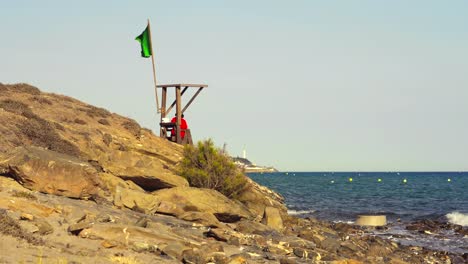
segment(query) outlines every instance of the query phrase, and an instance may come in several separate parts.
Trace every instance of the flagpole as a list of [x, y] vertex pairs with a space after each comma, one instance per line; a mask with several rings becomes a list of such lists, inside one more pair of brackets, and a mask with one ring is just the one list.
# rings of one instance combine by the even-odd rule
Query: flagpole
[[154, 54], [151, 36], [150, 21], [148, 18], [148, 27], [149, 39], [151, 50], [152, 67], [153, 71], [154, 86], [155, 92], [156, 102], [157, 110], [158, 115], [161, 111], [159, 104], [157, 89], [156, 68], [155, 70]]

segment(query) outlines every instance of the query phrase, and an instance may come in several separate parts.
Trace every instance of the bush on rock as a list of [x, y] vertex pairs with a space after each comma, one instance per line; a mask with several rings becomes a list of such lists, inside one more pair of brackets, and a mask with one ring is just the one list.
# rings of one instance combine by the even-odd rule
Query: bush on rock
[[207, 188], [216, 190], [230, 198], [235, 198], [243, 190], [247, 183], [246, 177], [232, 161], [228, 155], [219, 149], [215, 147], [212, 140], [199, 141], [196, 146], [188, 145], [184, 148], [184, 155], [179, 167], [179, 171], [180, 175], [186, 178], [191, 186], [201, 188]]

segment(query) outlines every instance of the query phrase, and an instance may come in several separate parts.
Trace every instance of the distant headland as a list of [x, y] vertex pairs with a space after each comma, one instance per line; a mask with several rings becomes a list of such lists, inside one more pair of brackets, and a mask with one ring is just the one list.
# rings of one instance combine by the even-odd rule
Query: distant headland
[[247, 158], [239, 157], [232, 157], [233, 160], [236, 165], [247, 173], [252, 173], [259, 172], [257, 173], [270, 172], [278, 172], [277, 168], [272, 167], [260, 166], [253, 163], [249, 160]]

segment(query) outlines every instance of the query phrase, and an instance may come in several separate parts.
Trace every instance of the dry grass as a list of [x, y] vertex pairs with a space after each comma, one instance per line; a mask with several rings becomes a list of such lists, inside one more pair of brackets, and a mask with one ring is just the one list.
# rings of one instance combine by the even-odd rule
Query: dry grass
[[61, 138], [59, 134], [55, 130], [51, 124], [45, 120], [39, 117], [35, 116], [35, 118], [33, 119], [23, 121], [18, 127], [20, 133], [30, 140], [33, 145], [46, 148], [57, 152], [66, 154], [77, 157], [81, 156], [79, 148], [68, 141]]
[[107, 133], [103, 135], [103, 141], [106, 146], [109, 146], [112, 141], [112, 136], [109, 134]]
[[89, 117], [93, 118], [95, 117], [106, 118], [112, 115], [111, 114], [107, 109], [102, 108], [89, 105], [85, 108], [80, 108], [79, 110], [86, 113]]
[[5, 99], [5, 100], [0, 101], [0, 108], [3, 108], [5, 111], [10, 112], [16, 114], [25, 116], [25, 117], [34, 115], [27, 105], [23, 103], [9, 99]]
[[127, 119], [129, 120], [124, 121], [121, 125], [127, 130], [135, 136], [139, 136], [140, 134], [141, 127], [140, 126], [137, 122], [131, 119]]
[[1, 83], [0, 84], [0, 93], [5, 93], [9, 91], [8, 87]]
[[6, 111], [25, 117], [26, 119], [21, 121], [17, 126], [19, 134], [22, 137], [30, 140], [32, 145], [46, 148], [55, 151], [77, 157], [81, 156], [78, 148], [68, 141], [63, 139], [55, 130], [56, 126], [52, 124], [33, 113], [29, 107], [23, 103], [13, 100], [7, 99], [0, 102], [0, 108], [2, 108]]
[[25, 232], [18, 223], [18, 221], [8, 216], [5, 210], [1, 210], [0, 213], [0, 234], [7, 235], [21, 239], [26, 241], [29, 243], [36, 245], [43, 245], [44, 241], [41, 239], [32, 235], [32, 234]]
[[81, 125], [83, 125], [87, 124], [87, 122], [81, 119], [77, 118], [74, 120], [74, 123]]
[[22, 191], [14, 191], [12, 195], [14, 197], [24, 198], [26, 199], [33, 200], [37, 200], [37, 197], [32, 194], [28, 192]]
[[110, 124], [108, 120], [106, 119], [99, 119], [98, 122], [99, 123], [103, 125], [109, 126]]
[[53, 103], [49, 99], [39, 96], [34, 96], [33, 95], [32, 100], [37, 102], [42, 105], [48, 104], [46, 105], [52, 105]]
[[11, 91], [20, 92], [34, 95], [38, 95], [41, 93], [39, 89], [36, 87], [32, 86], [28, 84], [22, 83], [17, 83], [19, 84], [14, 84], [6, 85]]

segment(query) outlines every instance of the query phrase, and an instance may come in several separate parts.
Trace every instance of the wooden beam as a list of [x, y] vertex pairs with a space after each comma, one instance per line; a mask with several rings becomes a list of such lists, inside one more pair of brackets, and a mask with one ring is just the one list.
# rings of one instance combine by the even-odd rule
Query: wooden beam
[[208, 87], [208, 85], [204, 84], [160, 84], [162, 85], [158, 85], [156, 86], [160, 88], [163, 87], [193, 87], [197, 88], [202, 87]]
[[197, 91], [192, 97], [183, 109], [182, 112], [183, 113], [185, 112], [187, 108], [188, 108], [198, 95], [203, 89], [205, 87], [200, 87]]
[[180, 130], [181, 120], [182, 117], [180, 116], [182, 115], [181, 108], [181, 87], [176, 87], [176, 117], [177, 115], [176, 124], [176, 138], [177, 138], [176, 142], [179, 144], [182, 142]]
[[[166, 110], [167, 92], [167, 87], [163, 87], [162, 90], [161, 108], [161, 120], [160, 122], [162, 123], [163, 118], [167, 117], [166, 116]], [[160, 137], [167, 137], [166, 130], [166, 129], [161, 127], [160, 130]]]
[[[178, 99], [174, 100], [170, 107], [167, 109], [166, 113], [169, 113], [176, 104], [177, 100]], [[181, 96], [187, 91], [188, 87], [185, 87], [182, 92], [181, 95]], [[177, 90], [177, 87], [176, 88]], [[180, 87], [179, 88], [180, 90]]]

